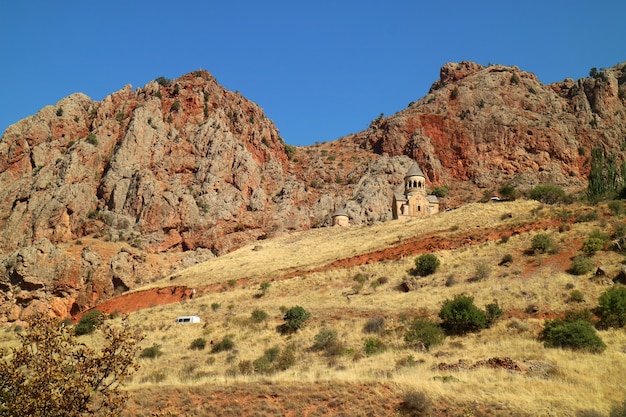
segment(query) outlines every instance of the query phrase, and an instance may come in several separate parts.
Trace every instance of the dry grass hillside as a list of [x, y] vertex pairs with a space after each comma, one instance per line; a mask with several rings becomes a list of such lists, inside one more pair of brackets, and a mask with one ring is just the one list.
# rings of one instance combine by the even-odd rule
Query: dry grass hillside
[[[600, 354], [544, 347], [537, 339], [545, 321], [572, 309], [592, 308], [622, 267], [623, 255], [609, 250], [611, 243], [593, 256], [593, 263], [606, 271], [606, 276], [595, 276], [594, 271], [576, 276], [566, 272], [590, 233], [612, 235], [626, 220], [603, 205], [545, 206], [531, 200], [506, 203], [472, 204], [425, 219], [345, 228], [325, 228], [287, 234], [258, 242], [166, 278], [114, 302], [102, 306], [105, 311], [129, 312], [126, 325], [146, 333], [144, 345], [159, 356], [139, 359], [141, 367], [129, 385], [128, 416], [177, 415], [200, 416], [388, 416], [396, 415], [469, 416], [601, 416], [626, 398], [623, 377], [626, 373], [626, 332], [622, 329], [597, 332], [608, 348]], [[437, 321], [442, 304], [460, 294], [471, 295], [479, 309], [496, 300], [505, 313], [492, 327], [462, 336], [447, 336], [442, 343], [423, 350], [408, 346], [404, 337], [412, 319], [423, 315]], [[280, 331], [286, 309], [301, 305], [311, 315], [300, 330], [289, 334]], [[442, 262], [435, 273], [424, 277], [411, 276], [415, 257], [430, 252]], [[544, 254], [530, 254], [532, 238], [542, 232], [556, 241], [556, 251]], [[163, 305], [158, 294], [166, 294], [172, 286], [198, 290], [194, 297]], [[200, 315], [200, 324], [174, 324], [176, 316]], [[141, 298], [151, 297], [151, 307], [135, 310]], [[14, 333], [9, 329], [2, 333], [3, 343], [12, 343]], [[401, 291], [402, 282], [411, 284], [412, 291]]]

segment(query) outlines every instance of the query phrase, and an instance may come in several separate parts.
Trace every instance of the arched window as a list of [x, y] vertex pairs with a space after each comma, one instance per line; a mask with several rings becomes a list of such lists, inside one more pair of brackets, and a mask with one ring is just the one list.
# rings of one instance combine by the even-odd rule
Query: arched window
[[418, 205], [417, 208], [419, 213], [420, 211], [421, 213], [421, 206]]
[[418, 186], [421, 190], [422, 186], [421, 180], [418, 184]]

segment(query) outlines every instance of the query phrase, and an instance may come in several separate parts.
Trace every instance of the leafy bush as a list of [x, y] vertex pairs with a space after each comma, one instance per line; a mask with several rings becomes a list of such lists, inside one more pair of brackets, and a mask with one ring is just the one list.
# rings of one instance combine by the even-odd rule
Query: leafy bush
[[365, 354], [369, 356], [381, 353], [385, 351], [386, 347], [382, 341], [376, 338], [367, 338], [364, 342], [364, 350]]
[[96, 135], [92, 133], [91, 133], [86, 137], [86, 141], [91, 144], [91, 145], [96, 146], [98, 145], [98, 141]]
[[165, 77], [161, 76], [155, 80], [159, 85], [164, 86], [168, 86], [171, 82], [171, 80]]
[[261, 323], [267, 320], [268, 314], [264, 311], [259, 309], [255, 309], [251, 314], [251, 320], [256, 323]]
[[139, 356], [141, 358], [146, 358], [153, 359], [158, 357], [162, 355], [163, 353], [161, 350], [161, 346], [155, 343], [150, 347], [146, 348], [142, 350]]
[[517, 199], [518, 195], [519, 194], [517, 190], [514, 186], [509, 184], [505, 184], [498, 189], [498, 192], [501, 198], [508, 201], [513, 201]]
[[63, 116], [64, 112], [63, 108], [61, 107], [59, 107], [56, 112], [56, 116], [60, 117]]
[[573, 260], [568, 272], [573, 275], [579, 276], [580, 275], [584, 275], [592, 271], [594, 267], [594, 263], [592, 259], [588, 257], [584, 256], [576, 256]]
[[283, 371], [293, 366], [296, 362], [295, 349], [293, 346], [289, 346], [282, 350], [276, 346], [265, 350], [263, 355], [252, 362], [254, 372], [264, 374], [271, 374], [279, 371]]
[[578, 290], [572, 290], [567, 300], [568, 303], [581, 303], [585, 301], [584, 293], [582, 291]]
[[179, 101], [176, 101], [172, 104], [171, 109], [172, 111], [176, 111], [176, 112], [180, 110], [181, 106]]
[[217, 353], [230, 350], [234, 348], [234, 342], [230, 336], [225, 336], [222, 340], [212, 346], [211, 353]]
[[506, 265], [506, 266], [510, 265], [513, 261], [513, 256], [510, 254], [505, 254], [499, 263], [499, 265]]
[[370, 333], [379, 334], [383, 333], [385, 326], [385, 319], [382, 317], [375, 317], [368, 319], [363, 329], [364, 333]]
[[586, 351], [594, 353], [599, 353], [605, 350], [606, 346], [597, 334], [591, 323], [584, 320], [567, 321], [559, 319], [546, 321], [544, 328], [540, 334], [539, 339], [543, 342], [546, 347], [561, 348], [569, 348], [569, 349]]
[[603, 327], [624, 327], [626, 324], [626, 287], [620, 286], [615, 286], [608, 289], [600, 296], [597, 312], [600, 317], [600, 321], [599, 325]]
[[438, 186], [433, 188], [432, 194], [440, 198], [446, 197], [448, 195], [449, 191], [449, 187], [447, 186]]
[[206, 340], [203, 338], [196, 338], [191, 342], [190, 349], [195, 350], [201, 350], [205, 349], [206, 344]]
[[531, 245], [531, 249], [535, 254], [540, 253], [552, 253], [556, 250], [556, 246], [554, 240], [548, 235], [543, 233], [539, 233], [532, 238]]
[[0, 360], [0, 416], [116, 416], [122, 414], [127, 397], [120, 384], [129, 378], [136, 369], [135, 358], [141, 338], [118, 326], [105, 326], [98, 341], [97, 348], [89, 347], [77, 340], [68, 327], [59, 326], [57, 320], [45, 314], [39, 314], [29, 319], [29, 326], [20, 336], [19, 345], [13, 348], [10, 355], [4, 351]]
[[625, 401], [618, 405], [613, 406], [609, 414], [609, 417], [626, 417], [626, 399]]
[[620, 200], [613, 200], [608, 202], [608, 207], [614, 215], [618, 216], [623, 214], [624, 212], [624, 203]]
[[296, 147], [288, 144], [286, 144], [284, 145], [285, 153], [290, 160], [293, 158], [296, 152]]
[[324, 351], [330, 354], [339, 354], [343, 350], [341, 344], [338, 340], [337, 332], [330, 329], [322, 328], [318, 334], [314, 337], [314, 341], [313, 346], [310, 348], [315, 351]]
[[418, 348], [422, 347], [426, 350], [430, 350], [430, 347], [443, 343], [445, 336], [441, 327], [433, 321], [425, 317], [416, 317], [409, 325], [404, 337], [404, 339], [407, 345], [412, 348]]
[[530, 190], [530, 198], [541, 202], [547, 204], [554, 204], [567, 201], [567, 199], [565, 191], [559, 187], [554, 185], [539, 185]]
[[473, 298], [459, 293], [453, 300], [446, 300], [438, 314], [442, 321], [442, 327], [451, 334], [463, 334], [472, 331], [476, 331], [487, 327], [487, 320], [484, 313], [479, 308], [474, 305]]
[[302, 328], [304, 322], [310, 318], [310, 313], [300, 306], [294, 306], [286, 311], [283, 318], [285, 322], [280, 329], [282, 333], [293, 333]]
[[485, 306], [485, 317], [487, 321], [487, 327], [491, 327], [495, 322], [503, 316], [504, 312], [500, 307], [497, 301], [494, 302]]
[[589, 238], [584, 242], [582, 250], [588, 256], [592, 256], [598, 251], [602, 250], [604, 247], [604, 242], [602, 239], [594, 237], [590, 237], [592, 238]]
[[440, 261], [435, 255], [431, 254], [425, 254], [420, 256], [415, 259], [415, 267], [413, 271], [414, 275], [422, 276], [423, 277], [428, 275], [433, 274], [440, 265]]
[[78, 323], [74, 328], [74, 333], [78, 336], [93, 333], [97, 327], [101, 324], [104, 318], [103, 313], [97, 310], [91, 310], [81, 317]]

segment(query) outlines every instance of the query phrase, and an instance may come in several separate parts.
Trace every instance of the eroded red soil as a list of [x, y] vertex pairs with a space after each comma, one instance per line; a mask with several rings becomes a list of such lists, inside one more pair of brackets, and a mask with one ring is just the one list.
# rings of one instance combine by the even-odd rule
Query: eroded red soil
[[[336, 269], [353, 267], [377, 262], [400, 259], [404, 257], [433, 251], [457, 249], [499, 239], [503, 236], [520, 234], [535, 230], [542, 230], [558, 227], [560, 221], [548, 218], [513, 226], [501, 226], [493, 228], [482, 228], [467, 232], [461, 232], [454, 234], [431, 233], [427, 235], [414, 237], [382, 250], [341, 259], [320, 267], [308, 270], [294, 271], [285, 274], [278, 279], [287, 279], [297, 276]], [[101, 303], [96, 308], [101, 311], [109, 313], [128, 313], [150, 307], [178, 302], [207, 293], [221, 290], [222, 286], [218, 284], [196, 288], [189, 288], [185, 286], [175, 286], [128, 293]]]

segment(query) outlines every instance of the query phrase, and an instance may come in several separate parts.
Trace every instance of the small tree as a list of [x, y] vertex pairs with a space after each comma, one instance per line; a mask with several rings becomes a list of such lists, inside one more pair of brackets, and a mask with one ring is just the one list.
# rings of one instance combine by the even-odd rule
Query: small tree
[[451, 334], [464, 334], [468, 332], [480, 330], [487, 326], [487, 320], [483, 311], [474, 305], [473, 298], [459, 293], [453, 300], [446, 300], [443, 305], [439, 313], [442, 323], [442, 327]]
[[624, 327], [626, 324], [626, 287], [620, 286], [615, 286], [608, 289], [599, 297], [599, 305], [597, 309], [600, 319], [599, 325], [602, 327]]
[[435, 255], [431, 254], [425, 254], [420, 256], [415, 259], [415, 267], [413, 271], [414, 275], [422, 276], [426, 276], [434, 273], [440, 264], [439, 260]]
[[604, 247], [604, 242], [602, 239], [594, 237], [590, 237], [592, 238], [589, 238], [584, 242], [582, 250], [587, 256], [591, 256], [595, 255], [596, 252], [602, 250]]
[[543, 233], [539, 233], [532, 238], [531, 245], [531, 249], [535, 254], [540, 253], [550, 253], [555, 251], [556, 247], [553, 239], [548, 235]]
[[578, 276], [580, 275], [584, 275], [592, 271], [594, 267], [594, 263], [593, 260], [586, 256], [576, 256], [572, 261], [572, 263], [568, 271], [570, 274]]
[[125, 329], [107, 325], [102, 328], [103, 342], [98, 350], [90, 348], [79, 342], [69, 328], [61, 325], [54, 319], [45, 315], [38, 315], [30, 319], [28, 328], [21, 336], [21, 345], [13, 349], [11, 357], [7, 357], [7, 352], [1, 352], [0, 369], [0, 416], [32, 416], [36, 417], [55, 416], [77, 417], [82, 416], [117, 416], [122, 412], [128, 395], [120, 389], [120, 385], [138, 368], [135, 359], [141, 336], [132, 335]]
[[517, 196], [518, 196], [518, 192], [515, 186], [509, 184], [505, 184], [498, 189], [498, 192], [501, 198], [505, 200], [512, 201], [516, 200]]
[[74, 331], [76, 335], [81, 335], [93, 333], [98, 326], [102, 323], [103, 319], [103, 313], [97, 310], [90, 310], [80, 318], [78, 324], [74, 327]]
[[575, 350], [579, 350], [588, 351], [594, 353], [599, 353], [605, 350], [606, 346], [597, 334], [591, 323], [585, 320], [566, 321], [566, 320], [557, 319], [555, 320], [547, 321], [539, 337], [546, 347], [563, 348], [569, 348]]
[[300, 306], [294, 306], [286, 311], [283, 318], [285, 322], [280, 329], [282, 333], [293, 333], [302, 328], [306, 320], [310, 318], [310, 313]]
[[409, 325], [404, 337], [404, 339], [407, 345], [412, 348], [417, 348], [422, 347], [426, 350], [430, 350], [430, 347], [443, 343], [445, 336], [441, 327], [433, 321], [425, 317], [416, 317]]
[[547, 204], [555, 204], [567, 200], [565, 191], [559, 187], [554, 185], [538, 185], [530, 191], [530, 198], [541, 202]]

